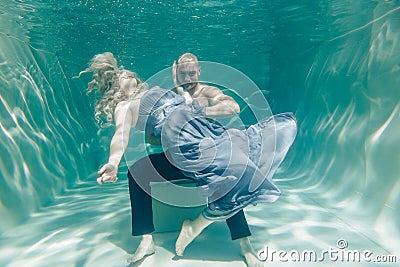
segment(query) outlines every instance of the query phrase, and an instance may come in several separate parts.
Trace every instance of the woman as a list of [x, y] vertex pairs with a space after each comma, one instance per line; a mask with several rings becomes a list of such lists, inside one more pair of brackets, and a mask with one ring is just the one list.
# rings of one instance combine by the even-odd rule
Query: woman
[[[276, 115], [245, 130], [229, 129], [207, 120], [203, 108], [194, 101], [190, 104], [186, 104], [187, 99], [170, 91], [155, 87], [149, 90], [145, 84], [140, 81], [134, 73], [118, 68], [115, 60], [101, 61], [99, 57], [113, 58], [112, 53], [104, 53], [94, 57], [89, 68], [83, 72], [94, 72], [94, 79], [89, 85], [89, 91], [98, 90], [102, 97], [96, 106], [96, 118], [99, 122], [101, 116], [105, 117], [108, 123], [115, 122], [116, 130], [111, 142], [109, 161], [98, 172], [98, 183], [116, 181], [117, 168], [128, 144], [130, 129], [134, 128], [151, 133], [161, 138], [164, 148], [169, 151], [170, 160], [188, 176], [195, 180], [202, 195], [208, 197], [209, 205], [195, 221], [185, 220], [176, 244], [176, 253], [181, 256], [185, 248], [202, 230], [214, 221], [229, 218], [248, 205], [260, 202], [273, 202], [279, 197], [280, 191], [271, 181], [272, 175], [284, 158], [296, 135], [296, 121], [290, 113]], [[95, 62], [103, 62], [101, 66], [96, 66]]]

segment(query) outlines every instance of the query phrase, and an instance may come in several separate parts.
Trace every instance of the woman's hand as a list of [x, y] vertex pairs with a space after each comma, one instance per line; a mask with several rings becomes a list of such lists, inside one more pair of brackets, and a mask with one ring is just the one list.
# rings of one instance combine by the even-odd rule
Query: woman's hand
[[172, 74], [173, 80], [175, 87], [178, 87], [177, 78], [177, 64], [175, 60], [172, 67]]
[[108, 163], [107, 162], [98, 172], [98, 174], [97, 183], [101, 185], [103, 181], [104, 182], [106, 183], [109, 182], [116, 182], [118, 179], [116, 175], [117, 175], [117, 168], [114, 164]]

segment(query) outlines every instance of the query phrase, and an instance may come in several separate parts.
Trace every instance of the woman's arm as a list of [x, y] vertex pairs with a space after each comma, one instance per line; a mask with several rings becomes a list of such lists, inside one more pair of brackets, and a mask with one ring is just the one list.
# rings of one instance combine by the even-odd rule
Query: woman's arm
[[131, 108], [132, 102], [128, 101], [119, 103], [116, 108], [114, 114], [116, 129], [110, 144], [110, 153], [108, 163], [103, 166], [99, 171], [97, 181], [100, 185], [103, 182], [113, 182], [117, 181], [117, 177], [116, 177], [119, 164], [124, 153], [128, 145], [129, 140], [130, 130], [133, 126], [133, 119], [134, 115]]

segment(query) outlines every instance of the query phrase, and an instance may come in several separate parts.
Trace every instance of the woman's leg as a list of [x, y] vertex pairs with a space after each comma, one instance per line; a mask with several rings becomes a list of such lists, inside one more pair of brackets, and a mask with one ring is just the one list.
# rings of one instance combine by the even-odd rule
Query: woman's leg
[[[188, 219], [184, 221], [180, 234], [176, 242], [176, 252], [178, 256], [182, 256], [183, 253], [188, 244], [189, 244], [209, 225], [214, 221], [207, 219], [201, 213], [196, 219], [192, 221]], [[251, 235], [243, 210], [241, 210], [233, 216], [226, 220], [229, 229], [230, 229], [232, 240], [243, 240]]]
[[179, 235], [175, 245], [176, 253], [178, 256], [182, 256], [185, 249], [207, 226], [214, 222], [205, 218], [201, 213], [194, 221], [187, 219], [183, 222], [182, 228]]

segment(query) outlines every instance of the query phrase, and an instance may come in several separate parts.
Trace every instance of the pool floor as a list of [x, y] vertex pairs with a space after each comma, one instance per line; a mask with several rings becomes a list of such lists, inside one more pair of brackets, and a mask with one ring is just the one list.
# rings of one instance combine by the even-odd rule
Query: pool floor
[[[130, 210], [127, 181], [120, 180], [117, 184], [98, 186], [93, 181], [86, 181], [67, 191], [48, 206], [43, 208], [23, 224], [3, 234], [0, 240], [0, 266], [14, 267], [27, 266], [31, 267], [60, 266], [139, 266], [134, 264], [127, 265], [126, 260], [130, 253], [134, 252], [139, 242], [139, 238], [131, 236]], [[345, 259], [335, 258], [330, 259], [328, 253], [320, 262], [295, 262], [292, 258], [288, 260], [288, 253], [294, 250], [300, 252], [314, 250], [320, 259], [321, 252], [329, 249], [339, 251], [337, 243], [340, 238], [347, 243], [347, 249], [362, 251], [369, 250], [375, 255], [388, 255], [389, 251], [374, 240], [374, 233], [370, 230], [355, 226], [343, 220], [331, 210], [322, 207], [306, 194], [291, 192], [289, 184], [282, 182], [278, 184], [284, 193], [276, 203], [247, 207], [245, 211], [252, 233], [251, 240], [256, 251], [268, 251], [269, 255], [265, 262], [266, 266], [399, 266], [399, 258], [396, 263], [373, 263], [346, 261]], [[238, 243], [231, 241], [228, 229], [224, 222], [217, 222], [210, 226], [191, 244], [187, 247], [183, 257], [175, 258], [174, 247], [178, 232], [158, 233], [154, 235], [156, 246], [156, 253], [146, 258], [139, 265], [144, 267], [155, 266], [196, 266], [221, 267], [225, 266], [240, 267], [246, 266], [242, 260]], [[286, 251], [286, 258], [277, 256], [279, 251]]]

